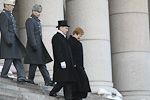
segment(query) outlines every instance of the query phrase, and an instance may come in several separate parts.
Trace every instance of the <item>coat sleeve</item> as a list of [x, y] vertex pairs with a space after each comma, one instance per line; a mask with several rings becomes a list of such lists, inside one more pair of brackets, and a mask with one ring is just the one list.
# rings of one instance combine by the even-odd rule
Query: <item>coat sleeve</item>
[[59, 37], [55, 36], [52, 38], [52, 40], [53, 52], [55, 60], [57, 60], [59, 64], [64, 61], [65, 61], [62, 50], [63, 49], [61, 45], [61, 40], [60, 42]]
[[36, 46], [37, 45], [34, 34], [34, 23], [32, 19], [33, 18], [28, 18], [25, 25], [26, 25], [26, 29], [28, 41], [30, 42], [31, 46]]
[[0, 24], [1, 28], [1, 31], [3, 38], [6, 42], [7, 43], [11, 43], [11, 39], [9, 35], [8, 26], [8, 19], [6, 15], [4, 14], [6, 13], [1, 13], [0, 20], [1, 20]]

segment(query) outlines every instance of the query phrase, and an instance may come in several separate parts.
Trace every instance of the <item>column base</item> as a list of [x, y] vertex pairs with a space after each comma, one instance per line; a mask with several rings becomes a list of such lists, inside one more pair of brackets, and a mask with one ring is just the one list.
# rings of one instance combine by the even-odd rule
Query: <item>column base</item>
[[90, 82], [90, 86], [91, 86], [92, 93], [98, 93], [100, 87], [101, 88], [107, 89], [107, 91], [113, 91], [112, 86], [113, 88], [113, 83], [111, 82], [100, 81], [98, 82]]
[[150, 91], [129, 91], [125, 92], [121, 92], [121, 93], [123, 96], [123, 100], [149, 100], [150, 98]]

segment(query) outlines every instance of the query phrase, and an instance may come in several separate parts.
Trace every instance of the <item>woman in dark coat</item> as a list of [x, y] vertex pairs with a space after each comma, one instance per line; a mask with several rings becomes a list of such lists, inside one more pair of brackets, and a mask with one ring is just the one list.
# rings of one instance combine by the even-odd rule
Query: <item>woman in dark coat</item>
[[71, 49], [73, 57], [73, 61], [75, 66], [74, 70], [75, 68], [74, 72], [76, 80], [75, 84], [73, 86], [73, 96], [74, 100], [82, 100], [82, 98], [86, 98], [87, 97], [87, 93], [90, 92], [91, 92], [91, 91], [88, 78], [84, 69], [83, 60], [83, 51], [82, 44], [79, 40], [82, 35], [84, 34], [83, 30], [79, 27], [77, 28], [73, 31], [73, 35], [71, 37], [70, 35], [69, 42]]

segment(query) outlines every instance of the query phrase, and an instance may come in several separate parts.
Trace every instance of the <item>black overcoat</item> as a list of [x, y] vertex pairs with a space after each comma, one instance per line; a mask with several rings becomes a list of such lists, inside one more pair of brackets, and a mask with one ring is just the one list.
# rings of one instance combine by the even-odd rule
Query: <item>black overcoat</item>
[[[73, 72], [73, 67], [72, 56], [68, 41], [61, 33], [58, 32], [53, 36], [52, 41], [53, 50], [54, 60], [54, 67], [53, 78], [55, 82], [70, 82], [74, 81]], [[66, 68], [64, 69], [62, 69], [60, 63], [62, 62], [65, 61], [66, 63]]]
[[[16, 29], [16, 25], [13, 15], [11, 14], [12, 13], [4, 9], [0, 15], [0, 25], [1, 35], [0, 50], [0, 58], [3, 59], [11, 58], [12, 59], [18, 59], [22, 58], [27, 55], [26, 52], [25, 48], [17, 36]], [[8, 45], [8, 43], [11, 43], [11, 45]]]
[[[43, 42], [42, 39], [42, 30], [41, 26], [40, 21], [36, 16], [32, 14], [30, 18], [28, 18], [25, 24], [26, 28], [27, 36], [27, 42], [26, 49], [29, 55], [29, 57], [25, 57], [24, 63], [29, 64], [45, 64], [52, 61], [52, 59], [49, 54], [45, 47]], [[34, 45], [36, 48], [36, 50], [33, 49]]]
[[[87, 92], [91, 92], [91, 91], [88, 78], [86, 73], [84, 69], [83, 58], [83, 48], [81, 42], [79, 41], [75, 38], [71, 36], [70, 35], [69, 41], [68, 39], [71, 49], [72, 53], [73, 61], [76, 66], [74, 69], [75, 69], [74, 72], [76, 80], [76, 82], [73, 89], [74, 91], [75, 92], [80, 93], [80, 92], [84, 95], [81, 95], [81, 98], [85, 98], [87, 96], [86, 94]], [[83, 94], [84, 92], [85, 94], [85, 95]]]

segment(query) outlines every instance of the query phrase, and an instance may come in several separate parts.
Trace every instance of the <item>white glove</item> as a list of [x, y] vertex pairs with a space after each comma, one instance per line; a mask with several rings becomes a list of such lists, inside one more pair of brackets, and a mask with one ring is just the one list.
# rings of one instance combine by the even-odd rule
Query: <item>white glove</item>
[[66, 68], [66, 64], [64, 60], [62, 63], [61, 61], [61, 68], [64, 69]]

